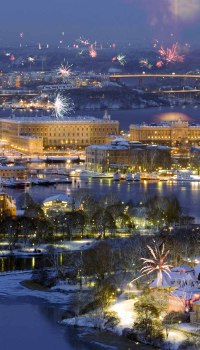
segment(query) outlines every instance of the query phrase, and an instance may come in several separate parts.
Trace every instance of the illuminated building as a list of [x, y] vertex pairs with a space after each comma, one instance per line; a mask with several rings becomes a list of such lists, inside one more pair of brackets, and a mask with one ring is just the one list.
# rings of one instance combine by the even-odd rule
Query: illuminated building
[[150, 145], [146, 145], [139, 142], [130, 142], [119, 138], [113, 141], [109, 144], [99, 145], [91, 145], [86, 148], [86, 167], [88, 170], [99, 171], [111, 171], [121, 169], [128, 169], [134, 171], [153, 171], [160, 167], [169, 168], [171, 164], [171, 155], [170, 148], [165, 146]]
[[53, 212], [57, 213], [60, 212], [71, 212], [73, 209], [73, 200], [71, 196], [63, 194], [58, 194], [47, 198], [43, 203], [43, 209], [45, 214], [48, 215], [48, 213]]
[[15, 217], [16, 215], [16, 205], [12, 198], [5, 193], [0, 193], [0, 218], [2, 218], [4, 216], [8, 216]]
[[25, 167], [23, 166], [0, 166], [0, 177], [3, 178], [8, 178], [21, 179], [25, 179], [27, 175], [27, 171]]
[[91, 117], [78, 117], [58, 119], [50, 117], [17, 117], [6, 119], [1, 119], [0, 124], [1, 138], [5, 141], [12, 147], [26, 153], [36, 153], [41, 154], [44, 149], [63, 149], [71, 147], [84, 147], [93, 144], [101, 144], [105, 143], [107, 135], [112, 134], [117, 135], [119, 132], [119, 122], [110, 120], [106, 114], [103, 119]]
[[148, 124], [134, 125], [130, 125], [130, 141], [135, 140], [146, 143], [157, 144], [162, 144], [172, 146], [182, 146], [187, 147], [195, 145], [200, 145], [200, 125], [189, 124], [187, 121], [176, 120], [178, 121], [167, 122], [158, 124]]
[[192, 306], [192, 311], [190, 313], [190, 321], [191, 323], [195, 323], [196, 325], [196, 323], [200, 324], [200, 300], [195, 302], [194, 302]]

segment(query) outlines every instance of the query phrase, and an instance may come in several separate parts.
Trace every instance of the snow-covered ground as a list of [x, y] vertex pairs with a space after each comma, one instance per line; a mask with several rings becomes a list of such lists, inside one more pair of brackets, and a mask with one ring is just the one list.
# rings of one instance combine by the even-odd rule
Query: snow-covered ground
[[[70, 304], [73, 293], [78, 290], [78, 286], [72, 286], [62, 283], [51, 289], [51, 291], [41, 291], [28, 289], [21, 284], [22, 281], [27, 280], [31, 278], [31, 271], [24, 271], [22, 272], [12, 272], [0, 274], [0, 297], [35, 297], [40, 298], [54, 304], [62, 304], [66, 305]], [[134, 305], [137, 299], [137, 298], [125, 300], [125, 295], [121, 295], [116, 302], [115, 302], [109, 307], [109, 311], [113, 311], [117, 313], [120, 320], [120, 322], [114, 330], [115, 333], [121, 334], [124, 328], [132, 328], [135, 318]], [[77, 325], [81, 327], [104, 327], [104, 319], [103, 321], [97, 311], [96, 313], [94, 313], [68, 319], [62, 321], [62, 324], [67, 325]], [[178, 349], [178, 347], [188, 336], [183, 332], [192, 333], [196, 333], [197, 327], [190, 324], [183, 323], [179, 325], [174, 329], [169, 330], [169, 335], [167, 340], [172, 344], [174, 350]], [[59, 285], [64, 292], [69, 292], [69, 294], [56, 291]], [[200, 327], [198, 329], [200, 333]]]
[[[19, 257], [24, 256], [22, 257], [36, 256], [40, 255], [42, 253], [46, 253], [46, 248], [51, 244], [42, 244], [37, 246], [31, 247], [27, 245], [22, 247], [24, 248], [20, 249], [15, 249], [11, 252], [8, 247], [7, 249], [4, 248], [0, 249], [0, 257], [7, 256], [11, 255], [11, 254]], [[70, 251], [75, 251], [89, 249], [95, 242], [95, 240], [89, 239], [85, 240], [73, 241], [62, 241], [60, 243], [50, 245], [57, 249], [57, 252]], [[2, 246], [8, 246], [8, 242], [4, 242], [0, 244], [0, 248]]]
[[135, 299], [128, 299], [130, 300], [123, 299], [122, 295], [118, 300], [118, 301], [113, 304], [109, 307], [109, 311], [113, 311], [117, 313], [120, 320], [120, 322], [117, 327], [117, 331], [120, 335], [121, 334], [123, 329], [126, 328], [132, 328], [134, 321], [135, 316], [134, 307]]
[[[58, 249], [73, 251], [80, 250], [84, 250], [90, 248], [96, 241], [92, 239], [84, 239], [86, 240], [69, 241], [63, 241], [57, 244], [52, 245], [56, 248], [60, 248]], [[42, 247], [46, 247], [46, 245], [42, 245]]]
[[48, 292], [44, 291], [32, 290], [25, 287], [21, 284], [22, 281], [27, 280], [31, 278], [31, 273], [30, 271], [24, 272], [12, 272], [0, 274], [0, 297], [2, 296], [13, 297], [28, 297], [26, 296], [41, 298], [51, 303], [58, 304], [69, 304], [71, 299], [71, 294], [67, 295], [63, 293], [51, 291]]
[[[63, 281], [59, 281], [56, 285], [51, 288], [52, 291], [59, 291], [64, 293], [69, 292], [73, 292], [80, 291], [80, 284], [78, 283], [75, 285], [68, 284], [67, 282]], [[81, 290], [85, 291], [91, 289], [86, 285], [84, 284], [81, 286]]]
[[[121, 296], [118, 301], [114, 303], [109, 307], [109, 311], [117, 312], [120, 322], [112, 331], [118, 334], [118, 335], [122, 335], [122, 330], [126, 328], [132, 328], [136, 314], [134, 310], [134, 304], [136, 301], [136, 299], [132, 299], [126, 300]], [[73, 326], [75, 325], [81, 327], [89, 327], [93, 328], [98, 327], [104, 328], [104, 321], [98, 317], [98, 312], [97, 315], [91, 314], [84, 315], [63, 320], [61, 323], [64, 325], [69, 325]], [[187, 339], [187, 335], [181, 331], [175, 330], [169, 330], [169, 334], [166, 341], [172, 344], [170, 349], [177, 350], [180, 345], [183, 341]], [[189, 332], [189, 328], [187, 324], [185, 324], [185, 331]]]

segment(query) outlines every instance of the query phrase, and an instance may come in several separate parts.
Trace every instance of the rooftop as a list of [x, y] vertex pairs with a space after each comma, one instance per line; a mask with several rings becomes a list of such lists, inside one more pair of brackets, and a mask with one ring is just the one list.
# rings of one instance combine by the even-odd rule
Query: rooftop
[[10, 165], [6, 166], [7, 165], [3, 166], [0, 165], [0, 170], [23, 170], [27, 169], [23, 166], [16, 166], [18, 165], [14, 166], [8, 166]]
[[0, 121], [4, 122], [19, 123], [17, 124], [24, 123], [38, 123], [36, 124], [45, 123], [61, 124], [60, 123], [66, 124], [71, 122], [76, 123], [89, 123], [87, 122], [94, 123], [99, 123], [108, 124], [112, 123], [116, 124], [120, 123], [117, 121], [107, 120], [89, 116], [83, 116], [65, 117], [58, 119], [54, 117], [50, 116], [42, 116], [38, 117], [38, 116], [29, 117], [23, 116], [24, 117], [18, 116], [12, 116], [5, 119], [5, 118], [0, 119]]
[[171, 148], [167, 146], [157, 145], [147, 145], [140, 142], [130, 142], [126, 140], [122, 140], [116, 139], [118, 140], [113, 141], [109, 144], [91, 145], [87, 147], [87, 149], [104, 150], [125, 150], [129, 149], [138, 150], [146, 149], [150, 150], [151, 149], [164, 150], [168, 150]]
[[69, 203], [67, 202], [72, 202], [72, 197], [70, 195], [62, 194], [56, 194], [56, 195], [46, 198], [43, 202], [44, 204], [49, 202], [53, 202], [55, 201]]
[[186, 127], [195, 128], [199, 128], [200, 126], [200, 124], [190, 123], [186, 122], [188, 121], [176, 120], [172, 120], [174, 121], [166, 121], [158, 123], [153, 123], [147, 124], [149, 123], [136, 124], [132, 124], [131, 123], [130, 128], [167, 128], [172, 127], [177, 128]]

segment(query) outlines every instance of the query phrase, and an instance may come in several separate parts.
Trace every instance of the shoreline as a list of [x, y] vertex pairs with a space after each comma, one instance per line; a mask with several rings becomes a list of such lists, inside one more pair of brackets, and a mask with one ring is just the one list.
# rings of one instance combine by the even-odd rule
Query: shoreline
[[128, 340], [128, 339], [122, 336], [117, 335], [116, 333], [112, 333], [111, 331], [106, 331], [104, 330], [100, 331], [92, 329], [87, 328], [83, 328], [83, 332], [79, 333], [79, 338], [84, 342], [93, 345], [93, 344], [100, 347], [98, 348], [103, 348], [117, 350], [147, 350], [160, 349], [155, 347], [154, 347], [137, 342]]

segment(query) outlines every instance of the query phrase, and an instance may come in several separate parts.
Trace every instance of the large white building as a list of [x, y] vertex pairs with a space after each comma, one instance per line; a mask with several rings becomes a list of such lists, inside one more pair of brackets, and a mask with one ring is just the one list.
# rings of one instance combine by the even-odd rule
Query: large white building
[[91, 117], [74, 117], [58, 119], [51, 117], [11, 117], [7, 119], [0, 119], [0, 131], [1, 139], [7, 142], [10, 146], [19, 150], [30, 154], [33, 153], [42, 153], [44, 149], [64, 149], [70, 147], [84, 147], [93, 144], [105, 144], [107, 135], [117, 135], [119, 132], [119, 121], [113, 121], [105, 115], [103, 119]]

